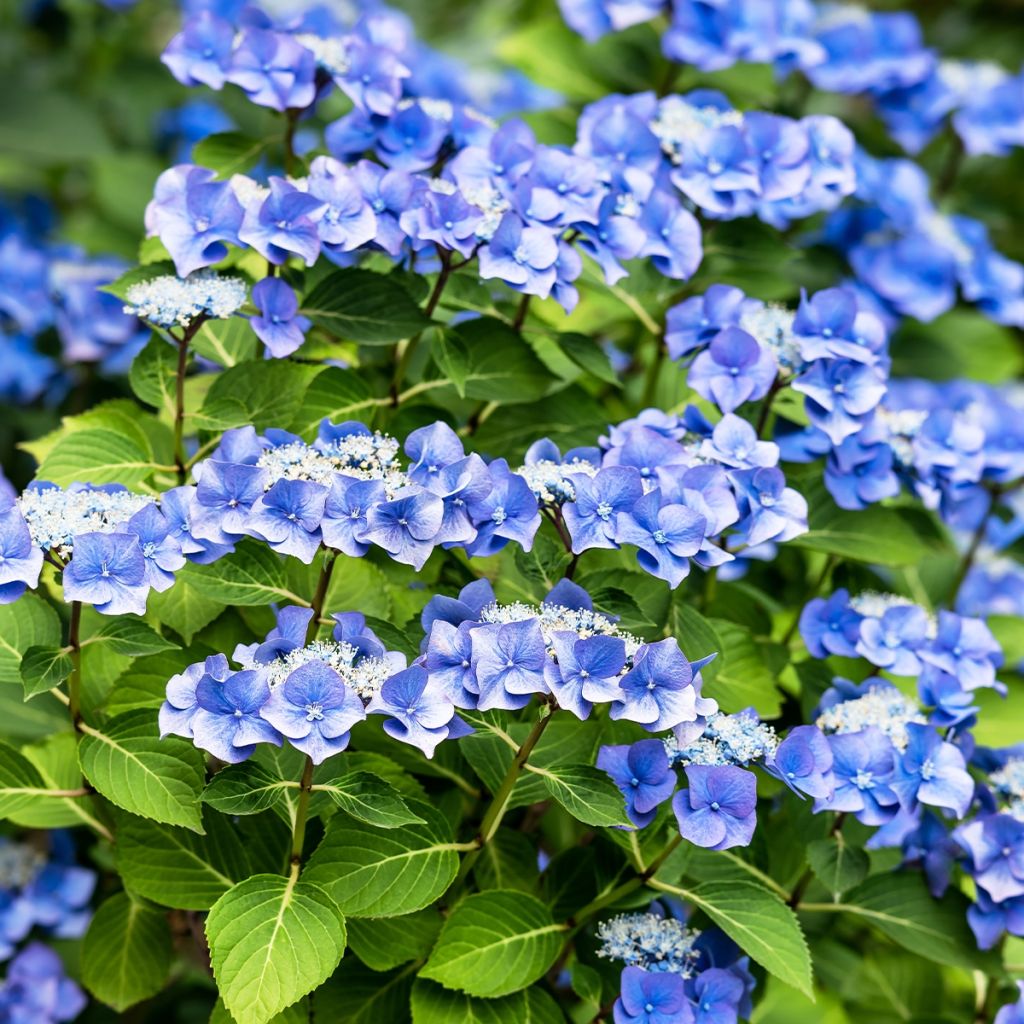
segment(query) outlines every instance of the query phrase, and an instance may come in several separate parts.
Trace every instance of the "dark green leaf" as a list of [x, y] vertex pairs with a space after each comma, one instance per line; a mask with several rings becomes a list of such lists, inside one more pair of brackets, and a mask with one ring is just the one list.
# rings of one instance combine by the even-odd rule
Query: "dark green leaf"
[[344, 811], [355, 819], [383, 829], [391, 829], [410, 824], [424, 823], [424, 819], [412, 812], [403, 798], [384, 780], [367, 772], [357, 771], [347, 773], [322, 783], [316, 783], [313, 787], [314, 792], [324, 792]]
[[361, 960], [374, 971], [387, 971], [409, 961], [423, 959], [428, 955], [440, 931], [443, 919], [439, 912], [432, 907], [399, 917], [379, 919], [353, 919], [349, 924], [349, 942], [352, 949]]
[[838, 896], [862, 882], [868, 873], [869, 860], [865, 850], [850, 844], [840, 832], [832, 836], [809, 843], [806, 850], [807, 860], [815, 876], [829, 891]]
[[338, 338], [370, 345], [391, 344], [410, 337], [429, 325], [429, 321], [405, 289], [393, 277], [355, 268], [337, 270], [317, 285], [303, 301], [301, 312], [317, 325]]

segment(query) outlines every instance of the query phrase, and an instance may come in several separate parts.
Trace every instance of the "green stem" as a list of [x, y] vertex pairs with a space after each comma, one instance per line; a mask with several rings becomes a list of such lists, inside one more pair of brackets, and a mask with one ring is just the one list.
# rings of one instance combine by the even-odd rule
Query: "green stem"
[[68, 680], [69, 701], [68, 706], [73, 725], [78, 730], [81, 725], [81, 657], [80, 624], [82, 608], [81, 602], [75, 600], [71, 605], [71, 609], [68, 644], [73, 667]]
[[456, 890], [462, 885], [486, 844], [491, 841], [500, 826], [509, 803], [516, 783], [525, 767], [530, 756], [554, 715], [553, 711], [545, 706], [543, 716], [535, 724], [515, 755], [490, 805], [482, 818], [475, 842], [475, 846], [463, 860], [453, 885]]
[[292, 833], [292, 841], [287, 866], [287, 872], [297, 876], [301, 863], [309, 805], [312, 789], [312, 779], [314, 767], [312, 759], [307, 755], [304, 770], [299, 785], [299, 795]]
[[325, 600], [336, 560], [336, 553], [326, 548], [324, 562], [310, 606], [313, 611], [308, 626], [305, 640], [308, 645], [315, 637], [318, 630]]
[[642, 403], [645, 408], [653, 405], [656, 397], [658, 382], [661, 376], [667, 349], [659, 335], [655, 337], [656, 350], [647, 371], [642, 399]]
[[185, 328], [181, 338], [177, 339], [178, 355], [176, 374], [175, 397], [174, 438], [174, 449], [175, 467], [179, 484], [183, 484], [187, 481], [188, 462], [184, 446], [184, 428], [185, 406], [184, 397], [189, 348], [190, 343], [207, 318], [202, 313]]
[[772, 384], [763, 402], [756, 427], [756, 432], [759, 437], [764, 437], [766, 428], [769, 424], [769, 419], [774, 401], [782, 386], [782, 378], [777, 375]]
[[528, 294], [524, 294], [519, 302], [515, 316], [512, 325], [514, 330], [520, 332], [524, 324], [529, 309], [531, 296]]

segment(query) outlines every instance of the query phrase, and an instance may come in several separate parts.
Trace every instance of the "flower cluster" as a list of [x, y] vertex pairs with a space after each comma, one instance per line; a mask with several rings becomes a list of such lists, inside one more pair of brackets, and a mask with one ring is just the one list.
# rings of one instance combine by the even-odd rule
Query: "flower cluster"
[[0, 959], [10, 961], [0, 988], [0, 1019], [45, 1024], [74, 1020], [86, 1006], [86, 997], [77, 984], [65, 975], [63, 964], [55, 952], [38, 941], [30, 941], [18, 948], [34, 931], [59, 939], [81, 939], [91, 919], [90, 901], [97, 881], [95, 872], [74, 864], [74, 849], [68, 834], [60, 831], [49, 833], [50, 850], [4, 838], [0, 840]]
[[73, 848], [67, 833], [55, 832], [50, 838], [52, 849], [47, 853], [33, 846], [4, 838], [0, 840], [0, 959], [10, 959], [19, 944], [35, 929], [55, 938], [78, 938], [83, 935], [91, 917], [89, 905], [96, 883], [96, 873], [73, 863]]
[[[798, 795], [807, 794], [819, 800], [832, 798], [835, 787], [832, 752], [821, 731], [816, 726], [796, 726], [780, 741], [773, 728], [762, 722], [752, 707], [735, 714], [709, 713], [674, 727], [672, 734], [660, 740], [642, 740], [629, 745], [601, 747], [597, 761], [598, 767], [607, 772], [623, 794], [630, 820], [640, 829], [653, 822], [659, 806], [670, 798], [681, 836], [695, 845], [716, 850], [749, 845], [756, 826], [757, 779], [748, 768], [757, 764]], [[676, 792], [676, 765], [683, 766], [689, 788]]]
[[694, 663], [688, 661], [673, 638], [647, 644], [619, 629], [613, 620], [595, 611], [588, 593], [566, 579], [559, 583], [539, 607], [525, 604], [498, 605], [488, 581], [479, 580], [462, 589], [458, 598], [435, 597], [425, 606], [422, 622], [426, 635], [421, 663], [457, 707], [481, 710], [522, 708], [537, 694], [546, 696], [581, 719], [589, 717], [595, 703], [610, 703], [610, 718], [638, 722], [651, 732], [667, 730], [716, 711], [717, 703], [702, 696], [699, 670], [714, 655]]
[[626, 964], [621, 977], [621, 990], [613, 1010], [614, 1024], [734, 1024], [740, 1016], [747, 1018], [751, 1012], [750, 997], [755, 984], [747, 958], [718, 930], [698, 931], [688, 927], [684, 921], [668, 915], [660, 904], [654, 904], [649, 912], [624, 914], [601, 923], [596, 933], [602, 944], [597, 955]]
[[[763, 399], [783, 384], [804, 395], [808, 421], [836, 447], [865, 428], [885, 394], [889, 365], [886, 328], [878, 317], [859, 302], [856, 293], [847, 288], [830, 288], [809, 296], [805, 293], [796, 312], [749, 298], [735, 286], [713, 285], [704, 295], [695, 296], [668, 310], [666, 342], [672, 358], [689, 360], [688, 383], [696, 392], [728, 414], [745, 402]], [[778, 458], [777, 449], [754, 445], [753, 435], [743, 447], [759, 465], [774, 465], [766, 459], [771, 454]]]
[[308, 640], [312, 610], [290, 607], [278, 613], [278, 623], [261, 644], [237, 647], [232, 658], [241, 668], [233, 670], [224, 655], [211, 656], [176, 675], [167, 683], [167, 698], [160, 711], [161, 735], [175, 734], [192, 739], [197, 746], [232, 764], [246, 760], [262, 742], [280, 746], [284, 739], [318, 764], [347, 747], [352, 727], [372, 714], [385, 716], [384, 729], [392, 738], [417, 746], [430, 757], [439, 742], [465, 734], [469, 730], [455, 714], [454, 705], [420, 665], [406, 666], [405, 655], [387, 650], [359, 613], [337, 614], [331, 640]]
[[531, 446], [519, 473], [530, 483], [544, 510], [564, 531], [574, 555], [595, 548], [636, 547], [638, 564], [646, 571], [676, 587], [689, 574], [691, 562], [709, 570], [735, 558], [729, 549], [769, 547], [770, 542], [784, 542], [806, 531], [807, 506], [801, 495], [786, 486], [784, 474], [777, 468], [779, 449], [774, 443], [759, 442], [754, 427], [736, 415], [726, 415], [714, 426], [693, 406], [677, 417], [651, 408], [611, 428], [598, 447], [573, 449], [563, 457], [551, 441], [545, 438]]
[[223, 277], [209, 271], [198, 271], [185, 278], [165, 275], [138, 282], [127, 289], [125, 311], [166, 329], [175, 326], [187, 327], [199, 316], [224, 319], [231, 316], [244, 304], [246, 297], [246, 283], [239, 277]]
[[252, 427], [228, 431], [210, 457], [193, 467], [197, 482], [188, 504], [190, 537], [226, 552], [244, 535], [263, 539], [275, 550], [311, 562], [321, 544], [358, 558], [374, 544], [396, 560], [421, 568], [435, 546], [464, 547], [471, 556], [493, 554], [513, 540], [528, 550], [541, 521], [536, 500], [523, 479], [510, 471], [504, 459], [485, 464], [479, 456], [465, 453], [462, 443], [451, 428], [439, 422], [412, 432], [403, 445], [410, 464], [403, 468], [398, 441], [353, 421], [335, 425], [324, 420], [313, 445], [279, 429], [258, 436]]
[[1024, 324], [1024, 267], [999, 253], [989, 239], [987, 226], [971, 217], [943, 213], [930, 198], [928, 177], [914, 162], [904, 159], [877, 159], [859, 150], [856, 155], [856, 200], [830, 215], [823, 232], [824, 241], [843, 252], [862, 287], [882, 314], [890, 318], [909, 316], [927, 322], [954, 307], [958, 292], [996, 322], [1018, 327]]
[[19, 598], [27, 588], [37, 586], [44, 556], [63, 571], [64, 600], [88, 603], [104, 614], [144, 613], [149, 590], [165, 591], [173, 584], [174, 572], [186, 563], [181, 545], [168, 520], [152, 497], [134, 494], [120, 485], [73, 484], [65, 490], [45, 481], [36, 481], [15, 501], [0, 510], [0, 602], [7, 603]]
[[834, 655], [866, 658], [872, 665], [898, 676], [916, 676], [919, 700], [932, 709], [931, 720], [940, 725], [957, 725], [972, 716], [976, 709], [970, 703], [976, 690], [992, 687], [1005, 694], [1005, 688], [996, 680], [996, 671], [1002, 664], [1002, 650], [983, 619], [965, 617], [942, 609], [934, 620], [921, 607], [898, 595], [865, 593], [852, 598], [846, 589], [838, 589], [828, 598], [815, 598], [805, 606], [800, 617], [800, 632], [810, 654], [818, 659]]
[[809, 0], [747, 0], [726, 4], [708, 0], [644, 0], [630, 4], [617, 0], [558, 0], [564, 16], [570, 26], [590, 41], [666, 13], [670, 22], [662, 37], [662, 50], [667, 58], [713, 72], [740, 62], [773, 64], [779, 76], [801, 70], [818, 90], [868, 95], [894, 137], [908, 152], [919, 152], [949, 120], [969, 154], [1005, 155], [1014, 146], [1024, 146], [1024, 93], [1020, 77], [993, 63], [942, 59], [925, 45], [918, 19], [910, 12], [873, 12], [858, 4], [823, 4], [819, 7]]
[[124, 372], [148, 337], [135, 318], [124, 314], [117, 298], [100, 290], [128, 269], [118, 259], [89, 257], [76, 247], [50, 242], [49, 212], [23, 213], [0, 204], [0, 398], [11, 403], [29, 402], [41, 397], [57, 399], [66, 391], [68, 381], [60, 362], [39, 349], [37, 342], [48, 330], [56, 330], [65, 363], [98, 363], [107, 372]]

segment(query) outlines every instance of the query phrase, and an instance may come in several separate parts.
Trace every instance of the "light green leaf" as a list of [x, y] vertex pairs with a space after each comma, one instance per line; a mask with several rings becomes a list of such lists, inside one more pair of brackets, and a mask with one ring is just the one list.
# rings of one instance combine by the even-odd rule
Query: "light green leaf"
[[823, 839], [810, 841], [806, 849], [807, 860], [815, 876], [834, 896], [838, 896], [862, 882], [868, 873], [870, 859], [862, 848], [850, 844], [839, 831], [834, 835]]
[[92, 428], [68, 432], [58, 439], [39, 466], [36, 476], [64, 487], [77, 480], [87, 480], [96, 484], [117, 482], [131, 488], [142, 485], [154, 471], [152, 451], [128, 435], [104, 428]]
[[582, 369], [600, 380], [620, 387], [623, 382], [612, 366], [608, 356], [597, 340], [586, 335], [568, 332], [557, 335], [556, 339], [560, 348], [569, 359]]
[[374, 971], [387, 971], [404, 963], [426, 958], [440, 931], [443, 919], [435, 908], [428, 908], [400, 917], [376, 919], [354, 919], [348, 923], [350, 947], [363, 962]]
[[117, 677], [107, 698], [105, 709], [109, 715], [118, 715], [126, 711], [142, 708], [159, 708], [165, 699], [167, 682], [174, 676], [182, 672], [190, 664], [201, 660], [208, 653], [214, 653], [206, 648], [193, 647], [188, 651], [181, 650], [167, 651], [133, 660], [126, 670]]
[[492, 890], [467, 897], [457, 905], [445, 923], [431, 956], [419, 975], [471, 995], [493, 998], [519, 991], [542, 977], [555, 961], [564, 943], [567, 926], [555, 922], [549, 910], [540, 900], [519, 891]]
[[225, 180], [236, 174], [247, 172], [252, 168], [269, 144], [268, 140], [256, 139], [235, 131], [231, 131], [212, 134], [202, 139], [193, 146], [191, 162], [215, 171], [220, 179]]
[[225, 320], [206, 320], [200, 327], [191, 340], [190, 346], [198, 355], [216, 362], [224, 367], [231, 367], [245, 361], [254, 359], [260, 354], [261, 344], [248, 320], [243, 317], [235, 316]]
[[810, 531], [789, 541], [790, 545], [872, 564], [891, 566], [915, 565], [936, 552], [935, 548], [925, 543], [919, 527], [914, 525], [900, 509], [873, 506], [856, 512], [841, 510], [827, 499], [817, 503], [811, 502]]
[[238, 364], [217, 375], [208, 391], [201, 407], [192, 417], [193, 425], [199, 429], [217, 431], [250, 424], [259, 431], [291, 422], [299, 411], [309, 382], [321, 371], [319, 367], [286, 360], [256, 360]]
[[605, 772], [588, 765], [567, 765], [544, 769], [532, 769], [541, 773], [544, 784], [549, 794], [571, 814], [580, 821], [594, 826], [630, 826], [631, 822], [626, 814], [624, 796]]
[[202, 795], [202, 800], [222, 813], [233, 815], [255, 814], [279, 805], [288, 789], [298, 789], [297, 783], [280, 779], [256, 762], [249, 761], [241, 764], [227, 766], [219, 771], [207, 785]]
[[384, 780], [367, 772], [357, 771], [347, 773], [326, 782], [314, 784], [312, 788], [314, 792], [324, 792], [344, 811], [355, 819], [383, 829], [393, 829], [407, 824], [424, 823], [424, 819], [412, 812], [403, 798]]
[[170, 342], [154, 333], [146, 345], [133, 361], [129, 370], [129, 382], [133, 392], [141, 401], [171, 416], [175, 410], [176, 396], [176, 378], [178, 353]]
[[114, 804], [135, 814], [164, 823], [181, 825], [201, 833], [199, 796], [205, 781], [205, 757], [191, 742], [175, 737], [160, 739], [157, 733], [156, 717], [150, 710], [136, 710], [118, 716], [107, 723], [102, 731], [86, 725], [79, 746], [79, 759], [83, 773], [96, 789]]
[[775, 893], [756, 883], [736, 880], [704, 882], [692, 890], [656, 882], [655, 888], [680, 896], [696, 908], [705, 912], [711, 920], [739, 945], [742, 950], [773, 975], [809, 996], [813, 994], [811, 959], [797, 916]]
[[450, 823], [433, 807], [409, 801], [410, 809], [424, 819], [424, 823], [383, 831], [339, 813], [329, 821], [325, 837], [310, 859], [303, 876], [308, 881], [322, 885], [349, 917], [389, 917], [403, 915], [426, 907], [446, 891], [458, 869], [458, 851], [466, 847], [454, 842]]
[[234, 554], [222, 558], [212, 565], [187, 564], [177, 575], [176, 586], [185, 581], [200, 594], [226, 605], [261, 605], [284, 600], [306, 603], [287, 589], [285, 567], [282, 559], [265, 545], [253, 541], [240, 543]]
[[179, 572], [172, 587], [161, 593], [153, 592], [149, 596], [148, 609], [159, 621], [180, 635], [190, 645], [195, 635], [216, 618], [224, 609], [226, 603], [206, 595], [194, 586], [188, 577], [183, 577]]
[[431, 323], [408, 293], [393, 277], [355, 268], [349, 268], [336, 271], [316, 285], [302, 302], [301, 314], [337, 338], [369, 345], [391, 344], [414, 335]]
[[236, 1020], [252, 1024], [267, 1024], [275, 1015], [322, 984], [335, 970], [345, 950], [346, 938], [344, 915], [321, 887], [289, 877], [259, 873], [245, 880], [224, 894], [211, 909], [206, 924], [213, 970], [224, 1004]]
[[60, 620], [55, 610], [37, 594], [29, 592], [13, 603], [0, 605], [0, 683], [22, 683], [20, 665], [23, 654], [32, 647], [55, 648], [61, 645], [61, 631]]
[[84, 937], [81, 959], [82, 982], [95, 997], [120, 1012], [159, 992], [165, 984], [171, 964], [172, 948], [170, 929], [164, 914], [121, 892], [107, 899], [97, 910]]
[[46, 792], [47, 787], [42, 777], [33, 764], [18, 751], [4, 743], [0, 743], [0, 818], [7, 818], [29, 807]]
[[328, 366], [312, 381], [290, 429], [306, 437], [312, 437], [323, 418], [338, 423], [350, 419], [370, 420], [373, 410], [389, 400], [373, 398], [367, 382], [354, 370]]
[[46, 692], [57, 686], [70, 676], [73, 670], [73, 662], [66, 649], [35, 646], [25, 651], [20, 663], [20, 669], [26, 700], [41, 693]]
[[116, 653], [132, 657], [140, 657], [178, 649], [178, 645], [164, 638], [145, 622], [137, 618], [119, 616], [106, 623], [95, 633], [86, 639], [85, 644], [103, 643]]
[[[72, 732], [60, 732], [47, 737], [39, 742], [22, 747], [20, 752], [39, 773], [47, 790], [77, 791], [84, 788], [84, 782], [77, 761], [77, 740]], [[49, 796], [34, 800], [28, 805], [8, 815], [9, 820], [18, 825], [29, 828], [59, 828], [86, 824], [99, 830], [101, 825], [94, 813], [94, 798], [89, 796], [59, 797]]]
[[230, 821], [216, 814], [207, 814], [204, 819], [205, 835], [126, 814], [118, 814], [115, 854], [118, 870], [126, 886], [134, 892], [164, 906], [186, 910], [207, 910], [236, 883], [251, 874], [249, 860], [235, 827]]

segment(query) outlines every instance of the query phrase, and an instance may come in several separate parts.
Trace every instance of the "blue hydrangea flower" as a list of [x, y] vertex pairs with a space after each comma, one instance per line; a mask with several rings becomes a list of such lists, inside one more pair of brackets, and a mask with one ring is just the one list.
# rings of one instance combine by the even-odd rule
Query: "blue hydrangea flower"
[[[967, 919], [980, 950], [987, 950], [993, 948], [1008, 934], [1018, 937], [1024, 936], [1024, 897], [1014, 897], [998, 903], [992, 900], [982, 888], [976, 891], [976, 902], [967, 908]], [[1018, 1017], [1013, 1024], [1021, 1024], [1024, 1017]], [[998, 1014], [996, 1020], [1000, 1020]]]
[[369, 510], [386, 502], [386, 490], [382, 480], [360, 480], [336, 474], [326, 499], [320, 526], [324, 544], [352, 557], [363, 557], [371, 546], [364, 538], [368, 522], [367, 518]]
[[310, 328], [310, 321], [305, 317], [298, 315], [298, 301], [292, 288], [281, 278], [269, 277], [261, 280], [252, 289], [252, 300], [260, 312], [259, 316], [250, 317], [250, 323], [269, 353], [276, 358], [283, 358], [295, 352], [304, 342], [304, 332]]
[[700, 453], [703, 457], [712, 459], [721, 465], [739, 469], [775, 466], [779, 459], [779, 447], [773, 442], [759, 440], [755, 429], [748, 421], [728, 412], [714, 427], [710, 438], [704, 438], [700, 447]]
[[892, 787], [895, 751], [889, 739], [877, 728], [872, 726], [857, 732], [829, 735], [828, 741], [833, 753], [833, 768], [836, 784], [833, 796], [815, 801], [814, 809], [853, 813], [863, 824], [875, 826], [884, 825], [894, 817], [899, 798]]
[[438, 744], [447, 738], [465, 734], [464, 722], [455, 717], [453, 702], [447, 697], [442, 687], [436, 684], [426, 669], [418, 665], [413, 666], [389, 677], [367, 705], [367, 713], [388, 716], [383, 727], [385, 732], [394, 739], [416, 746], [430, 759]]
[[693, 669], [681, 651], [676, 639], [668, 638], [651, 644], [643, 644], [634, 655], [632, 668], [620, 680], [620, 695], [613, 701], [610, 714], [613, 719], [623, 718], [640, 723], [651, 732], [659, 732], [671, 729], [683, 722], [694, 721], [698, 716], [698, 694]]
[[324, 514], [328, 491], [326, 487], [308, 480], [296, 480], [280, 479], [252, 504], [246, 526], [246, 532], [267, 542], [274, 551], [295, 556], [307, 564], [311, 563], [319, 549], [322, 538], [320, 527]]
[[166, 686], [166, 698], [157, 714], [161, 738], [172, 734], [191, 739], [193, 735], [191, 722], [199, 707], [196, 690], [201, 680], [207, 676], [216, 682], [223, 683], [232, 672], [226, 658], [222, 653], [207, 657], [203, 662], [195, 663], [170, 678]]
[[925, 643], [928, 637], [929, 625], [928, 617], [924, 610], [914, 605], [902, 605], [887, 608], [880, 617], [866, 617], [860, 624], [860, 635], [856, 647], [857, 653], [866, 658], [874, 665], [886, 669], [895, 675], [907, 676], [917, 674], [922, 666], [917, 652]]
[[821, 730], [811, 724], [793, 727], [787, 736], [778, 746], [768, 765], [769, 769], [795, 792], [826, 800], [832, 796], [835, 788], [835, 780], [832, 770], [834, 760], [831, 747]]
[[627, 812], [631, 821], [639, 828], [645, 827], [653, 821], [659, 806], [671, 797], [676, 788], [677, 778], [671, 767], [664, 745], [660, 740], [650, 739], [626, 745], [600, 747], [596, 765], [608, 774], [625, 796]]
[[946, 825], [933, 813], [926, 811], [921, 815], [918, 827], [904, 838], [902, 845], [905, 861], [912, 863], [918, 863], [923, 869], [931, 893], [937, 899], [941, 899], [949, 885], [954, 864], [963, 854], [961, 847], [952, 837]]
[[526, 706], [534, 693], [546, 693], [545, 670], [547, 660], [546, 647], [537, 619], [532, 619], [502, 624], [483, 625], [471, 632], [472, 665], [479, 696], [477, 707], [482, 710], [500, 709], [513, 710]]
[[756, 826], [756, 778], [751, 772], [733, 765], [715, 766], [691, 765], [684, 769], [688, 783], [688, 789], [679, 792], [673, 799], [672, 805], [682, 837], [695, 845], [708, 849], [720, 850], [749, 845]]
[[203, 10], [188, 18], [179, 33], [171, 39], [161, 56], [161, 60], [179, 82], [187, 86], [205, 85], [216, 90], [222, 88], [231, 65], [234, 45], [235, 29], [230, 23], [209, 10]]
[[967, 772], [963, 754], [956, 746], [943, 740], [934, 727], [908, 722], [906, 729], [908, 740], [907, 749], [896, 759], [894, 776], [891, 784], [905, 809], [912, 809], [917, 802], [950, 810], [961, 818], [966, 814], [974, 795], [974, 781]]
[[636, 967], [626, 967], [622, 973], [619, 997], [614, 1004], [613, 1015], [615, 1024], [693, 1024], [693, 1011], [685, 997], [682, 976], [677, 974], [648, 972]]
[[526, 551], [530, 550], [541, 519], [537, 498], [523, 477], [510, 471], [506, 459], [496, 459], [487, 466], [494, 485], [490, 493], [484, 498], [470, 506], [470, 512], [478, 531], [476, 539], [466, 547], [469, 555], [485, 557], [502, 550], [509, 541], [515, 541]]
[[9, 603], [18, 599], [30, 587], [34, 588], [38, 583], [43, 561], [43, 552], [33, 543], [31, 534], [24, 518], [15, 506], [0, 510], [0, 604]]
[[996, 685], [995, 672], [1002, 659], [1001, 648], [984, 621], [979, 619], [963, 618], [951, 612], [939, 610], [937, 634], [932, 642], [919, 651], [921, 660], [957, 678], [964, 690], [970, 692], [976, 689]]
[[879, 368], [848, 360], [821, 359], [813, 363], [792, 384], [793, 389], [806, 395], [808, 399], [806, 406], [808, 416], [812, 423], [827, 434], [835, 445], [862, 428], [866, 416], [878, 406], [886, 391], [886, 382]]
[[113, 615], [145, 613], [148, 590], [146, 561], [138, 537], [133, 533], [105, 533], [96, 532], [82, 534], [75, 537], [74, 555], [63, 574], [64, 597], [67, 602], [79, 601], [93, 605], [100, 613]]
[[799, 618], [799, 631], [809, 653], [816, 658], [826, 658], [833, 654], [851, 658], [858, 656], [856, 647], [860, 634], [860, 626], [863, 616], [851, 606], [849, 592], [844, 588], [839, 588], [828, 598], [815, 598], [806, 604]]
[[743, 999], [745, 992], [743, 980], [730, 970], [719, 968], [711, 968], [700, 973], [694, 980], [695, 1024], [737, 1024], [739, 1007]]
[[52, 950], [38, 942], [31, 942], [9, 964], [6, 977], [0, 987], [0, 1015], [9, 1020], [45, 1024], [74, 1020], [85, 1008], [88, 1002], [86, 995], [73, 980], [66, 976], [60, 957]]
[[572, 541], [573, 553], [578, 554], [590, 548], [618, 548], [618, 515], [631, 511], [643, 494], [641, 477], [635, 468], [627, 466], [606, 466], [592, 476], [580, 473], [569, 474], [576, 498], [562, 506], [562, 515]]
[[392, 500], [374, 506], [367, 512], [367, 524], [362, 536], [382, 547], [397, 561], [412, 565], [419, 571], [430, 555], [443, 520], [444, 510], [441, 499], [428, 492], [406, 488], [397, 492]]
[[479, 258], [480, 276], [485, 279], [499, 278], [516, 291], [545, 298], [549, 295], [557, 277], [555, 266], [558, 258], [558, 246], [554, 234], [546, 228], [526, 225], [515, 213], [505, 213], [488, 243], [480, 249]]
[[763, 349], [751, 335], [737, 327], [726, 327], [715, 336], [706, 350], [698, 354], [689, 370], [688, 383], [701, 396], [714, 403], [725, 413], [731, 412], [742, 403], [763, 398], [768, 392], [776, 376], [777, 369], [774, 357], [767, 348]]
[[474, 622], [462, 622], [457, 626], [442, 619], [435, 619], [431, 624], [422, 665], [455, 707], [468, 709], [476, 707], [478, 696], [475, 685], [475, 671], [472, 665], [472, 630], [478, 625]]
[[743, 315], [759, 307], [760, 303], [747, 297], [742, 290], [733, 286], [717, 284], [710, 286], [703, 295], [689, 298], [669, 309], [666, 316], [665, 342], [672, 359], [680, 359], [708, 345], [716, 335], [729, 326], [739, 327]]
[[953, 836], [970, 857], [970, 868], [977, 884], [997, 903], [1024, 895], [1024, 822], [1005, 814], [996, 814], [978, 818], [957, 828]]
[[485, 500], [493, 488], [493, 481], [487, 466], [477, 454], [472, 453], [459, 461], [443, 467], [425, 486], [442, 500], [443, 506], [442, 522], [435, 537], [435, 543], [445, 546], [464, 545], [472, 542], [477, 536], [478, 530], [470, 510]]
[[345, 684], [340, 675], [326, 663], [314, 660], [301, 665], [270, 691], [268, 699], [259, 709], [259, 715], [295, 747], [308, 755], [316, 765], [347, 747], [351, 728], [366, 717], [363, 703], [359, 696]]
[[258, 195], [247, 205], [243, 222], [238, 234], [242, 242], [253, 247], [272, 264], [281, 265], [292, 255], [299, 256], [307, 266], [312, 266], [320, 253], [320, 239], [316, 222], [324, 211], [325, 203], [317, 197], [298, 189], [284, 179], [273, 176], [269, 180], [269, 193], [262, 200]]
[[195, 745], [213, 754], [221, 760], [230, 763], [245, 761], [254, 751], [257, 744], [265, 742], [280, 746], [282, 741], [279, 732], [259, 713], [270, 698], [271, 692], [264, 672], [257, 670], [243, 670], [229, 675], [221, 681], [205, 673], [196, 686], [197, 708], [191, 719], [192, 736]]
[[751, 548], [770, 540], [782, 542], [807, 531], [807, 501], [794, 490], [785, 486], [785, 477], [779, 469], [772, 467], [755, 469], [731, 471], [729, 477], [734, 486], [741, 517], [738, 536]]
[[300, 44], [290, 34], [248, 27], [235, 48], [226, 80], [241, 87], [247, 94], [251, 102], [280, 111], [291, 109], [301, 110], [311, 105], [316, 97], [315, 61], [312, 53]]
[[587, 719], [595, 702], [605, 702], [615, 699], [619, 694], [618, 678], [626, 663], [626, 650], [623, 638], [599, 635], [582, 638], [575, 632], [557, 631], [551, 634], [550, 642], [555, 654], [555, 661], [548, 660], [544, 668], [548, 687], [562, 708], [570, 711], [581, 719]]
[[666, 581], [675, 589], [690, 572], [690, 557], [696, 555], [703, 544], [707, 525], [705, 517], [682, 504], [664, 504], [660, 490], [654, 489], [639, 499], [630, 511], [618, 514], [616, 522], [616, 538], [619, 543], [631, 544], [638, 548], [637, 561], [646, 571]]

